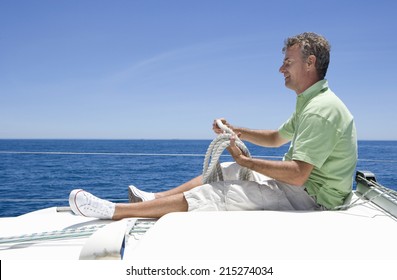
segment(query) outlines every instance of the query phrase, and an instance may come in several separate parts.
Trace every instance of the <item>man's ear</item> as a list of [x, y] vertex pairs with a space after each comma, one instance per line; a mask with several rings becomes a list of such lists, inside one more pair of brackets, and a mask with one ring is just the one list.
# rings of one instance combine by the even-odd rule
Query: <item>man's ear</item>
[[315, 67], [316, 58], [317, 57], [313, 55], [309, 55], [309, 57], [308, 57], [306, 62], [308, 66], [308, 70], [309, 70], [311, 66]]

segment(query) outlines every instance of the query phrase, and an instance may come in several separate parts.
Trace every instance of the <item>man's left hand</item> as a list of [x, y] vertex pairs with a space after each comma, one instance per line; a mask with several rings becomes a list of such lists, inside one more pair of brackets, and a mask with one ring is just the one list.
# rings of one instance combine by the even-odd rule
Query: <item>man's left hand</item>
[[240, 148], [236, 145], [236, 140], [238, 136], [239, 135], [234, 135], [230, 137], [230, 145], [227, 149], [236, 162], [237, 163], [240, 165], [243, 165], [244, 159], [248, 158], [243, 154], [243, 153]]

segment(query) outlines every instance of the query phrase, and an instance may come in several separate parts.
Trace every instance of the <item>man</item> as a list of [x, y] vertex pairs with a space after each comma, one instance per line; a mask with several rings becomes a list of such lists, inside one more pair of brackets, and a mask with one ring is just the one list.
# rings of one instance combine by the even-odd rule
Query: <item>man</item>
[[[233, 126], [223, 120], [241, 139], [260, 146], [275, 147], [291, 142], [289, 150], [285, 155], [283, 161], [273, 161], [246, 157], [235, 144], [235, 137], [231, 137], [231, 144], [228, 150], [236, 162], [222, 164], [223, 177], [225, 181], [202, 185], [202, 176], [197, 177], [178, 187], [162, 193], [146, 193], [130, 185], [130, 200], [144, 201], [140, 203], [117, 204], [98, 198], [82, 190], [72, 190], [69, 199], [71, 208], [75, 214], [106, 219], [120, 219], [128, 217], [160, 217], [165, 214], [178, 211], [256, 210], [332, 210], [341, 205], [351, 192], [353, 177], [357, 159], [357, 144], [355, 127], [353, 118], [349, 111], [339, 98], [328, 87], [328, 83], [325, 79], [330, 57], [330, 45], [325, 38], [314, 33], [303, 33], [285, 40], [283, 51], [285, 55], [283, 63], [279, 70], [284, 76], [286, 86], [297, 94], [296, 112], [277, 130], [255, 130]], [[241, 167], [247, 167], [253, 171], [255, 181], [238, 181], [238, 173]], [[213, 128], [216, 133], [222, 133], [214, 121]]]

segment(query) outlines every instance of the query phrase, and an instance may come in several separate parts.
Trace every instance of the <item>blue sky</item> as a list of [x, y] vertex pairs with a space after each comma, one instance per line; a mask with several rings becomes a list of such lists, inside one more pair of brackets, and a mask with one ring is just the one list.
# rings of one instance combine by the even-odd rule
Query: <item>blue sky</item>
[[94, 1], [80, 0], [37, 1], [0, 0], [0, 138], [152, 139], [213, 139], [211, 127], [214, 118], [225, 117], [233, 124], [253, 128], [276, 129], [290, 116], [295, 106], [296, 94], [285, 88], [282, 75], [278, 71], [283, 58], [281, 50], [285, 38], [305, 31], [317, 32], [327, 37], [332, 46], [331, 61], [327, 76], [331, 88], [347, 105], [355, 117], [359, 139], [397, 139], [397, 130], [393, 122], [397, 119], [397, 96], [393, 83], [397, 77], [397, 32], [397, 1], [318, 1], [188, 0]]

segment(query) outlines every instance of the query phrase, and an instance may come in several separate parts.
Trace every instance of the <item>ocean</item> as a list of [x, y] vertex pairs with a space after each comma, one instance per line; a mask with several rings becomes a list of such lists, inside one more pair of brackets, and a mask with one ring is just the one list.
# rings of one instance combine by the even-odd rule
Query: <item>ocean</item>
[[[0, 140], [0, 217], [17, 216], [32, 211], [47, 207], [58, 206], [67, 206], [70, 191], [76, 188], [82, 188], [102, 198], [125, 203], [128, 199], [128, 185], [134, 185], [143, 190], [156, 192], [174, 187], [202, 173], [202, 167], [205, 153], [211, 140]], [[357, 170], [369, 170], [375, 174], [379, 183], [387, 187], [397, 190], [397, 141], [359, 141], [359, 158]], [[288, 148], [288, 144], [279, 148], [265, 148], [247, 144], [252, 156], [280, 160]], [[221, 158], [222, 162], [233, 159], [225, 153]]]

